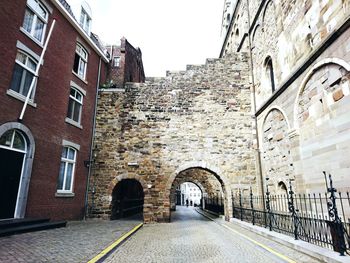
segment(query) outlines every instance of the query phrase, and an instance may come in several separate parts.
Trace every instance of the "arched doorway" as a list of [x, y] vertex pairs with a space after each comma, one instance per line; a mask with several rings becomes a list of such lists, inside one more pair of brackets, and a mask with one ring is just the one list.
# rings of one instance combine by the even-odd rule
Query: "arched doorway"
[[112, 201], [111, 206], [112, 204], [111, 220], [119, 219], [131, 216], [138, 214], [142, 215], [143, 210], [144, 198], [144, 194], [142, 186], [137, 180], [133, 179], [123, 179], [117, 184], [113, 190], [112, 195]]
[[[177, 198], [175, 198], [176, 189], [181, 185], [186, 182], [190, 182], [198, 186], [201, 191], [200, 198], [201, 196], [201, 201], [200, 206], [206, 209], [210, 209], [219, 214], [229, 215], [228, 210], [226, 206], [227, 202], [226, 190], [223, 182], [219, 176], [215, 173], [207, 169], [199, 167], [193, 167], [182, 171], [177, 174], [172, 183], [170, 191], [170, 206], [172, 211], [175, 210]], [[190, 203], [190, 195], [188, 195], [187, 198]], [[186, 205], [186, 200], [184, 200], [184, 204]], [[191, 194], [191, 191], [188, 193]]]
[[5, 132], [0, 138], [0, 167], [1, 171], [0, 176], [0, 219], [17, 217], [18, 203], [20, 185], [25, 163], [28, 148], [26, 140], [22, 132], [16, 129], [12, 129]]

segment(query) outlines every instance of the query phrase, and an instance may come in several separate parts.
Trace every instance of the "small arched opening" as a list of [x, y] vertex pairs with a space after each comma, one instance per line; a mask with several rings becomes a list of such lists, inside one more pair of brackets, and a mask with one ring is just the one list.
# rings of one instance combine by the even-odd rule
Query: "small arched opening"
[[265, 68], [265, 75], [268, 81], [268, 86], [269, 84], [272, 92], [273, 94], [275, 91], [275, 87], [274, 72], [273, 65], [271, 57], [267, 57], [265, 60], [264, 66]]
[[142, 218], [144, 199], [144, 194], [142, 186], [137, 180], [133, 179], [122, 179], [114, 188], [112, 194], [112, 203], [111, 220], [119, 219], [128, 217], [138, 215]]

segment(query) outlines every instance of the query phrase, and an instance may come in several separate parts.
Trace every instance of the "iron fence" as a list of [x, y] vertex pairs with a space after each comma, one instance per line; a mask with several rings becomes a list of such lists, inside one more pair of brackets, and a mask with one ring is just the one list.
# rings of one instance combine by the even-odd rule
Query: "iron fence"
[[222, 197], [215, 196], [213, 197], [204, 197], [205, 210], [206, 209], [210, 211], [220, 214], [224, 214], [224, 201]]
[[293, 190], [291, 182], [285, 194], [274, 195], [269, 192], [268, 186], [266, 186], [266, 193], [262, 196], [253, 195], [252, 190], [242, 192], [240, 189], [237, 194], [232, 197], [233, 217], [257, 225], [267, 228], [271, 231], [279, 232], [316, 245], [332, 249], [343, 255], [350, 253], [350, 240], [349, 236], [350, 226], [350, 199], [349, 192], [344, 193], [338, 192], [333, 186], [330, 174], [328, 180], [326, 177], [327, 187], [327, 193], [296, 194]]
[[143, 198], [136, 198], [132, 199], [126, 199], [116, 200], [114, 205], [114, 209], [112, 209], [112, 219], [117, 219], [126, 217], [134, 215], [140, 213], [142, 213], [144, 200]]

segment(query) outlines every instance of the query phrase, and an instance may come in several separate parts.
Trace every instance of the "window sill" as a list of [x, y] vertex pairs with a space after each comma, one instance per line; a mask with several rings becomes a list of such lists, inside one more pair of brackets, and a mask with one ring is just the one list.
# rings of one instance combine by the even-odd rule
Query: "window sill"
[[39, 46], [42, 48], [43, 48], [43, 43], [42, 43], [31, 35], [22, 27], [20, 27], [20, 31], [23, 33], [33, 41]]
[[88, 83], [88, 82], [76, 73], [72, 70], [73, 75], [74, 75], [87, 85]]
[[75, 195], [74, 193], [66, 192], [56, 192], [55, 195], [55, 197], [66, 198], [70, 198], [75, 196]]
[[[26, 98], [26, 97], [18, 93], [17, 92], [10, 89], [8, 90], [7, 90], [6, 94], [14, 98], [23, 102], [25, 102]], [[29, 99], [28, 104], [29, 105], [35, 108], [37, 107], [37, 104], [31, 99]]]
[[83, 129], [82, 125], [75, 121], [67, 117], [65, 118], [65, 122], [70, 124], [80, 129]]

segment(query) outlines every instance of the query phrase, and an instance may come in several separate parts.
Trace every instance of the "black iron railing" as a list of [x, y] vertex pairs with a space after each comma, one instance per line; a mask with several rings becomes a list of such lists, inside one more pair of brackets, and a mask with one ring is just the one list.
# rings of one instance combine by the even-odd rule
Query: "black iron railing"
[[206, 209], [213, 212], [220, 214], [224, 214], [224, 201], [222, 197], [215, 196], [213, 197], [204, 197], [205, 209]]
[[144, 200], [142, 199], [124, 199], [120, 200], [115, 200], [115, 205], [112, 217], [112, 219], [117, 219], [126, 217], [140, 213], [142, 213]]
[[332, 249], [343, 255], [350, 253], [350, 240], [349, 236], [350, 226], [350, 197], [348, 192], [344, 193], [338, 192], [333, 186], [331, 176], [326, 178], [327, 184], [327, 192], [322, 194], [320, 193], [298, 194], [294, 193], [291, 182], [285, 194], [277, 195], [271, 194], [267, 185], [265, 196], [258, 196], [253, 194], [251, 189], [244, 192], [240, 190], [232, 197], [233, 217], [257, 225], [267, 228], [271, 231], [274, 231], [293, 236], [295, 239], [299, 239], [324, 247]]

